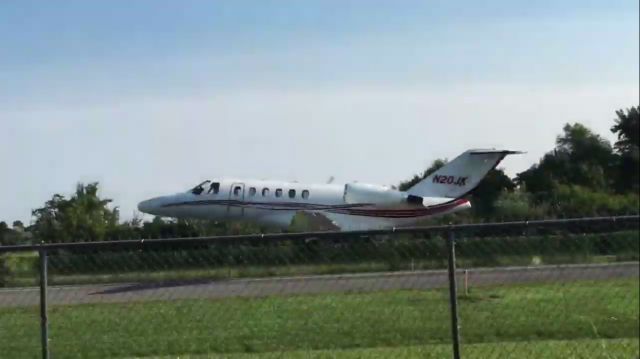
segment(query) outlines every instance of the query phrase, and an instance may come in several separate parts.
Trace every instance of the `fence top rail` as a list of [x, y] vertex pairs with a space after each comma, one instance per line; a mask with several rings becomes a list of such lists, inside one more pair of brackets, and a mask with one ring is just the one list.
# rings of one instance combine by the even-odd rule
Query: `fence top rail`
[[149, 248], [160, 245], [173, 244], [201, 244], [256, 240], [265, 241], [303, 240], [310, 238], [317, 239], [324, 239], [341, 237], [409, 233], [415, 233], [422, 234], [431, 232], [435, 233], [449, 231], [457, 232], [481, 229], [537, 228], [592, 223], [639, 223], [640, 215], [627, 215], [625, 216], [592, 217], [502, 222], [428, 226], [403, 227], [375, 230], [309, 232], [260, 234], [190, 237], [181, 237], [157, 239], [139, 239], [84, 242], [48, 243], [25, 245], [0, 246], [0, 253], [14, 252], [62, 250], [122, 249], [131, 248], [136, 249]]

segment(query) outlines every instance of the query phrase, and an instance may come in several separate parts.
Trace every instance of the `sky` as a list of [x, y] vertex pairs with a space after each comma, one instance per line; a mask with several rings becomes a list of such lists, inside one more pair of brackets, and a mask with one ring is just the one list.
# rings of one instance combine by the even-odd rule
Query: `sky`
[[183, 191], [203, 180], [224, 177], [266, 178], [321, 183], [333, 175], [337, 182], [356, 181], [392, 185], [425, 169], [435, 158], [452, 158], [469, 148], [498, 148], [522, 150], [527, 154], [506, 159], [501, 165], [510, 176], [527, 169], [552, 147], [564, 124], [580, 122], [612, 141], [616, 140], [609, 130], [618, 109], [639, 105], [639, 4], [637, 0], [443, 1], [285, 1], [158, 1], [45, 1], [5, 0], [0, 5], [0, 220], [32, 222], [31, 210], [42, 206], [55, 193], [70, 195], [78, 182], [100, 182], [103, 196], [114, 199], [124, 220], [134, 215], [138, 201], [152, 196]]

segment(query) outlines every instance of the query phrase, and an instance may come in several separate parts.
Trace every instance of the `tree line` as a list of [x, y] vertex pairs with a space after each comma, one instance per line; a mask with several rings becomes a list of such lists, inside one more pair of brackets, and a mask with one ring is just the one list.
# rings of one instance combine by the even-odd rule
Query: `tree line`
[[[639, 174], [639, 151], [638, 128], [640, 105], [629, 109], [616, 111], [616, 117], [610, 130], [617, 136], [617, 141], [612, 146], [610, 142], [581, 123], [566, 124], [556, 139], [556, 146], [544, 155], [535, 165], [511, 178], [501, 169], [493, 169], [471, 195], [473, 210], [469, 213], [454, 216], [458, 220], [504, 220], [628, 214], [638, 212]], [[400, 184], [399, 189], [406, 190], [447, 163], [447, 159], [437, 159], [422, 174]]]
[[[614, 145], [581, 123], [566, 124], [556, 139], [556, 145], [531, 167], [511, 178], [500, 168], [492, 170], [470, 196], [472, 211], [429, 220], [424, 224], [433, 223], [470, 222], [573, 217], [638, 213], [640, 172], [639, 131], [640, 105], [624, 110], [618, 110], [610, 131], [618, 137]], [[6, 222], [0, 222], [0, 245], [5, 245], [46, 242], [93, 241], [144, 238], [188, 237], [208, 235], [243, 234], [274, 231], [272, 229], [246, 223], [187, 220], [172, 220], [156, 217], [149, 221], [144, 221], [137, 217], [122, 222], [118, 208], [112, 206], [112, 200], [99, 196], [99, 183], [80, 184], [69, 197], [56, 193], [39, 208], [32, 211], [33, 222], [29, 226], [15, 220], [10, 228]], [[436, 159], [424, 172], [398, 184], [399, 190], [405, 190], [447, 163], [447, 159]], [[297, 226], [294, 230], [305, 230]]]

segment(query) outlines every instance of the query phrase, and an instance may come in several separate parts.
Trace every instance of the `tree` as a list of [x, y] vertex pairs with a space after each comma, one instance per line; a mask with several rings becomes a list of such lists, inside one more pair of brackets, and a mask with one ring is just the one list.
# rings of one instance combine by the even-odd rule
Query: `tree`
[[477, 215], [481, 217], [491, 217], [495, 211], [495, 204], [502, 193], [506, 191], [509, 192], [513, 191], [516, 187], [512, 180], [506, 175], [502, 169], [492, 169], [472, 192], [472, 207]]
[[23, 231], [24, 230], [24, 226], [23, 222], [19, 220], [14, 220], [12, 224], [12, 228], [15, 230], [19, 230]]
[[406, 191], [410, 188], [430, 175], [448, 163], [448, 159], [435, 159], [432, 163], [421, 175], [416, 175], [411, 179], [400, 183], [398, 189], [401, 191]]
[[115, 230], [118, 222], [119, 214], [117, 208], [111, 209], [107, 206], [111, 203], [111, 199], [103, 199], [98, 196], [98, 183], [92, 183], [85, 185], [81, 183], [77, 185], [75, 193], [68, 199], [59, 194], [55, 194], [43, 207], [32, 211], [35, 221], [33, 228], [38, 240], [49, 242], [80, 241], [95, 241], [104, 240], [111, 231]]
[[576, 185], [595, 190], [606, 191], [612, 188], [615, 181], [615, 156], [609, 142], [593, 132], [585, 126], [579, 123], [572, 124], [566, 124], [563, 129], [563, 133], [557, 137], [555, 149], [544, 156], [537, 165], [534, 165], [527, 170], [517, 175], [517, 183], [525, 185], [527, 191], [536, 194], [543, 199], [556, 191], [559, 184]]
[[9, 228], [6, 222], [2, 221], [0, 224], [0, 245], [11, 245], [24, 244], [28, 239], [26, 235], [21, 227], [17, 230], [15, 225], [13, 229]]
[[6, 245], [5, 242], [5, 233], [9, 230], [7, 225], [6, 222], [2, 221], [0, 221], [0, 245]]
[[545, 194], [552, 193], [554, 192], [557, 185], [557, 181], [553, 175], [553, 167], [562, 168], [563, 166], [558, 164], [559, 160], [555, 153], [547, 153], [538, 163], [533, 165], [525, 171], [516, 175], [516, 184], [522, 186], [526, 191], [535, 195], [535, 202], [542, 202], [545, 198]]
[[613, 177], [607, 175], [612, 173], [614, 158], [613, 150], [609, 142], [580, 123], [576, 123], [572, 125], [566, 124], [564, 128], [564, 134], [558, 137], [556, 141], [557, 146], [556, 151], [566, 158], [566, 171], [560, 173], [564, 175], [562, 182], [569, 184], [577, 184], [588, 188], [605, 190], [612, 187], [613, 181]]
[[626, 110], [626, 114], [623, 110], [616, 111], [617, 118], [614, 125], [610, 130], [617, 135], [618, 139], [614, 145], [615, 149], [619, 156], [617, 163], [618, 175], [617, 173], [616, 189], [620, 192], [632, 191], [639, 192], [640, 170], [639, 133], [640, 111], [640, 105]]
[[611, 132], [617, 134], [618, 140], [614, 145], [617, 151], [623, 153], [638, 152], [639, 142], [640, 105], [626, 110], [626, 115], [622, 109], [615, 112], [618, 117], [615, 121], [615, 125], [611, 127]]

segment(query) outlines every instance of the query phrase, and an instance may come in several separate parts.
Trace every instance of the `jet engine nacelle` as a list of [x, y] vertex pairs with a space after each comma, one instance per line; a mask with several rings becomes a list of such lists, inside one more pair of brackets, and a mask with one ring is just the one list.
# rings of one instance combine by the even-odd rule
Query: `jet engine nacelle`
[[382, 204], [386, 204], [390, 205], [406, 203], [408, 195], [405, 193], [384, 186], [368, 184], [354, 183], [347, 183], [344, 188], [344, 202], [350, 204], [361, 203]]

